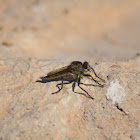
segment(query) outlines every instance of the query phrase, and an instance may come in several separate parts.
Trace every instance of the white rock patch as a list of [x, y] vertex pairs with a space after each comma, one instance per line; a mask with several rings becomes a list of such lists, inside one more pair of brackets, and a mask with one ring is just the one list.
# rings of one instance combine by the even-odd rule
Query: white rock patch
[[121, 103], [124, 99], [126, 95], [124, 88], [120, 85], [118, 81], [112, 81], [109, 86], [107, 90], [107, 99], [111, 99], [113, 102], [113, 104], [117, 103]]

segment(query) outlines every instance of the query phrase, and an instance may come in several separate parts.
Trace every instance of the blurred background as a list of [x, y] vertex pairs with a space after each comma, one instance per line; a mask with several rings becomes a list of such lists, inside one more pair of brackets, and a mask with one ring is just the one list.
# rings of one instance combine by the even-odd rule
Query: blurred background
[[70, 0], [72, 1], [64, 0], [0, 0], [0, 58], [10, 58], [17, 57], [32, 58], [36, 58], [40, 60], [44, 59], [79, 60], [109, 61], [124, 60], [131, 59], [135, 57], [140, 54], [140, 0]]

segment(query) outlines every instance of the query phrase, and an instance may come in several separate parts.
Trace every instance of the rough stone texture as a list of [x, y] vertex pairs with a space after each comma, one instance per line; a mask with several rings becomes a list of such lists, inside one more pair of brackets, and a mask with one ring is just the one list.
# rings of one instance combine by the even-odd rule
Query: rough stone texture
[[[71, 140], [95, 140], [93, 139], [102, 140], [140, 140], [140, 60], [140, 0], [117, 0], [119, 1], [111, 0], [73, 0], [69, 1], [63, 0], [0, 0], [0, 140], [26, 140], [30, 139]], [[92, 65], [99, 76], [106, 80], [106, 85], [104, 88], [83, 86], [91, 96], [95, 97], [94, 101], [82, 95], [73, 93], [71, 84], [65, 85], [63, 90], [59, 93], [55, 95], [50, 94], [58, 89], [56, 87], [57, 82], [52, 82], [44, 84], [35, 82], [40, 76], [44, 76], [53, 69], [67, 65], [74, 60], [87, 61]], [[82, 82], [91, 83], [89, 79], [84, 78]], [[77, 86], [76, 92], [82, 92]]]
[[[98, 75], [106, 80], [106, 84], [104, 88], [96, 87], [90, 87], [82, 86], [96, 99], [92, 100], [82, 95], [73, 93], [72, 91], [71, 84], [65, 85], [63, 90], [59, 93], [55, 95], [50, 94], [58, 89], [55, 86], [57, 82], [43, 83], [34, 82], [41, 76], [45, 76], [50, 71], [67, 64], [67, 62], [56, 62], [51, 60], [41, 61], [33, 59], [24, 59], [20, 58], [14, 59], [0, 59], [0, 75], [1, 79], [0, 84], [0, 139], [13, 139], [11, 140], [19, 139], [23, 140], [28, 139], [66, 139], [64, 140], [72, 139], [90, 139], [88, 140], [97, 139], [110, 139], [114, 140], [117, 139], [124, 140], [131, 139], [136, 140], [140, 139], [140, 64], [140, 57], [136, 57], [135, 59], [122, 62], [108, 62], [100, 63], [95, 65], [91, 64]], [[91, 83], [89, 79], [84, 78], [82, 82]], [[114, 93], [117, 94], [116, 89], [118, 89], [118, 95], [114, 97]], [[122, 91], [125, 92], [125, 96], [120, 95]], [[77, 86], [76, 91], [81, 92]], [[116, 87], [114, 89], [114, 83]], [[108, 90], [111, 88], [112, 86], [112, 90]]]

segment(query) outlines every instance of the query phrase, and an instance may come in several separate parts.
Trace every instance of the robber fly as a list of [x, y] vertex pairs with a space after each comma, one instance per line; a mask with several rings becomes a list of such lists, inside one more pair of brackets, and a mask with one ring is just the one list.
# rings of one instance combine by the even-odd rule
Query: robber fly
[[[96, 77], [104, 82], [106, 81], [102, 79], [98, 76], [97, 75], [94, 70], [89, 64], [89, 63], [85, 61], [84, 63], [83, 63], [79, 61], [72, 61], [70, 65], [57, 69], [48, 73], [47, 76], [43, 77], [40, 77], [40, 79], [42, 79], [35, 82], [40, 82], [44, 83], [54, 81], [61, 81], [61, 83], [57, 84], [56, 87], [58, 87], [58, 91], [57, 91], [51, 94], [55, 94], [59, 92], [63, 89], [63, 85], [66, 84], [73, 83], [72, 87], [72, 91], [75, 93], [79, 93], [74, 91], [76, 83], [78, 83], [78, 87], [86, 93], [87, 94], [81, 93], [78, 94], [82, 94], [89, 98], [94, 99], [93, 97], [89, 95], [87, 91], [80, 86], [82, 84], [88, 86], [97, 86], [102, 87], [105, 85], [100, 84], [99, 81], [95, 80], [90, 74], [87, 74], [87, 72], [91, 72], [92, 71]], [[82, 77], [86, 77], [93, 80], [93, 81], [98, 84], [95, 85], [91, 84], [87, 84], [81, 83], [81, 79]], [[64, 81], [67, 81], [67, 83], [64, 83]], [[58, 86], [62, 85], [61, 86], [61, 87]]]

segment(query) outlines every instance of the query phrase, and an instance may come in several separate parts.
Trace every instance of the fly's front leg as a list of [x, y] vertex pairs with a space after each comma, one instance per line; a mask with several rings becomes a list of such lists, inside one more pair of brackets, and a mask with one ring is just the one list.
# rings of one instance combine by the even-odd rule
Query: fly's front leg
[[105, 86], [101, 84], [96, 80], [89, 74], [83, 74], [84, 75], [82, 76], [91, 77], [93, 81], [97, 83], [99, 87], [101, 87]]
[[92, 84], [88, 84], [82, 83], [80, 82], [80, 84], [87, 86], [99, 86], [97, 85]]
[[98, 76], [97, 75], [94, 69], [90, 66], [90, 67], [94, 73], [96, 77], [104, 82], [106, 81], [104, 80]]

